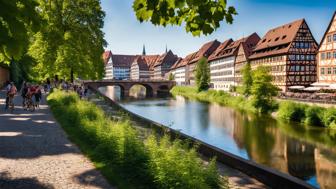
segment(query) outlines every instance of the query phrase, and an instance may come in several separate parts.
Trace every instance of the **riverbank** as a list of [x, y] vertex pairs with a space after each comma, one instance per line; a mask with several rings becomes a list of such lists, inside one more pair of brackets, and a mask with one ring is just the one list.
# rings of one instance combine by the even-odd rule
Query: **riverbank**
[[132, 127], [130, 121], [121, 117], [117, 119], [110, 119], [103, 111], [93, 103], [79, 99], [76, 94], [57, 91], [48, 96], [48, 101], [56, 118], [60, 123], [69, 136], [96, 165], [111, 183], [116, 184], [118, 188], [223, 188], [228, 188], [227, 183], [221, 178], [213, 161], [206, 165], [203, 162], [198, 156], [195, 149], [186, 147], [181, 141], [177, 140], [173, 142], [169, 141], [167, 136], [160, 138], [152, 134], [148, 137], [140, 133]]
[[[336, 108], [331, 107], [329, 108], [321, 107], [313, 105], [304, 104], [286, 100], [282, 100], [277, 102], [277, 107], [272, 113], [273, 117], [283, 120], [290, 121], [299, 122], [305, 125], [312, 126], [324, 127], [329, 128], [336, 128]], [[228, 106], [237, 109], [255, 113], [256, 111], [251, 102], [251, 101], [241, 96], [233, 96], [230, 94], [223, 91], [208, 90], [208, 91], [197, 92], [197, 89], [193, 87], [183, 86], [176, 86], [170, 91], [174, 96], [179, 95], [188, 98], [210, 103], [217, 103], [224, 106]]]

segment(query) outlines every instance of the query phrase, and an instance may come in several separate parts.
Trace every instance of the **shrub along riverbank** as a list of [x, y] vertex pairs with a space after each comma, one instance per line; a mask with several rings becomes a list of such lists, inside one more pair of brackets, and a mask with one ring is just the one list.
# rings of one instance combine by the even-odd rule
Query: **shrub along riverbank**
[[[300, 122], [306, 125], [327, 127], [330, 128], [336, 128], [336, 108], [325, 108], [317, 106], [313, 106], [300, 103], [296, 103], [291, 101], [279, 101], [277, 105], [273, 106], [275, 107], [274, 111], [279, 119], [290, 121]], [[253, 106], [251, 100], [245, 98], [241, 96], [233, 96], [228, 93], [221, 91], [209, 90], [207, 91], [197, 92], [197, 89], [193, 87], [181, 86], [176, 86], [170, 91], [174, 96], [178, 95], [197, 100], [205, 102], [213, 103], [218, 103], [222, 105], [231, 107], [252, 112], [256, 112], [256, 110]]]
[[69, 136], [71, 140], [79, 146], [83, 153], [89, 157], [108, 180], [119, 188], [186, 188], [201, 189], [227, 187], [227, 184], [222, 185], [214, 160], [206, 166], [199, 157], [194, 148], [190, 149], [184, 144], [178, 140], [171, 142], [168, 136], [161, 138], [152, 135], [148, 138], [144, 140], [140, 139], [138, 133], [131, 125], [130, 121], [126, 119], [122, 121], [115, 121], [108, 118], [104, 111], [91, 102], [80, 100], [75, 93], [68, 93], [60, 91], [55, 91], [48, 96], [48, 102], [55, 117]]

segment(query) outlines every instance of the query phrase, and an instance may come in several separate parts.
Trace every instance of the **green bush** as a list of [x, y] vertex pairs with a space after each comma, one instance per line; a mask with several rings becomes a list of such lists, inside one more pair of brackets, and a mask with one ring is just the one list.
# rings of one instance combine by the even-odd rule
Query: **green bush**
[[323, 116], [322, 121], [325, 126], [331, 128], [336, 128], [336, 109], [334, 108], [330, 108], [326, 109], [323, 113]]
[[304, 123], [307, 125], [318, 126], [323, 126], [322, 119], [322, 114], [324, 110], [323, 108], [315, 106], [310, 106], [305, 109], [305, 119]]
[[307, 107], [307, 105], [299, 104], [301, 103], [296, 103], [288, 101], [284, 101], [279, 104], [278, 115], [279, 118], [290, 121], [295, 121], [300, 122], [304, 120], [305, 118], [305, 110]]
[[77, 94], [73, 93], [67, 93], [56, 90], [48, 96], [48, 102], [56, 118], [69, 135], [71, 139], [77, 143], [84, 153], [88, 154], [90, 158], [94, 160], [97, 166], [102, 167], [104, 175], [121, 188], [219, 188], [219, 176], [214, 161], [207, 166], [203, 164], [202, 160], [198, 157], [195, 149], [191, 149], [184, 147], [180, 141], [170, 142], [167, 136], [160, 140], [150, 137], [145, 144], [140, 138], [138, 133], [127, 119], [122, 121], [115, 121], [108, 119], [103, 110], [99, 108], [91, 102], [80, 100]]
[[190, 150], [186, 147], [182, 145], [181, 141], [176, 140], [172, 144], [169, 140], [167, 136], [158, 141], [155, 137], [151, 136], [146, 142], [146, 145], [148, 149], [150, 156], [150, 160], [149, 165], [152, 172], [156, 182], [159, 188], [165, 189], [174, 188], [182, 188], [180, 189], [190, 188], [197, 189], [218, 188], [219, 182], [219, 178], [215, 164], [214, 160], [211, 161], [208, 167], [204, 167], [202, 162], [197, 156], [195, 149]]

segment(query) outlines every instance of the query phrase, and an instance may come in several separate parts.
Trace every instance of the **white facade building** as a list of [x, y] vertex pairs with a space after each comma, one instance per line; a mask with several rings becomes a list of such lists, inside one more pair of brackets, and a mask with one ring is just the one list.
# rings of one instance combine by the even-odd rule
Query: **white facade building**
[[210, 68], [211, 82], [215, 90], [221, 90], [228, 91], [235, 85], [234, 78], [234, 70], [235, 56], [231, 56], [229, 57], [228, 57], [216, 60], [210, 62]]
[[184, 66], [173, 70], [172, 71], [171, 73], [174, 75], [174, 79], [177, 85], [185, 85], [186, 83], [186, 67]]

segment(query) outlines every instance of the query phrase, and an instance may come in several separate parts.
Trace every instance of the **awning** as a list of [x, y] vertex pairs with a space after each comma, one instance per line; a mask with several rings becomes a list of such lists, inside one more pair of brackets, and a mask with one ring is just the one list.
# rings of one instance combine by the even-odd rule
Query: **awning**
[[328, 87], [332, 84], [328, 83], [324, 83], [314, 82], [316, 83], [312, 83], [311, 85], [317, 87]]
[[291, 86], [287, 88], [291, 89], [304, 89], [306, 87], [302, 86]]
[[320, 87], [308, 87], [302, 90], [306, 91], [318, 91], [322, 88]]

